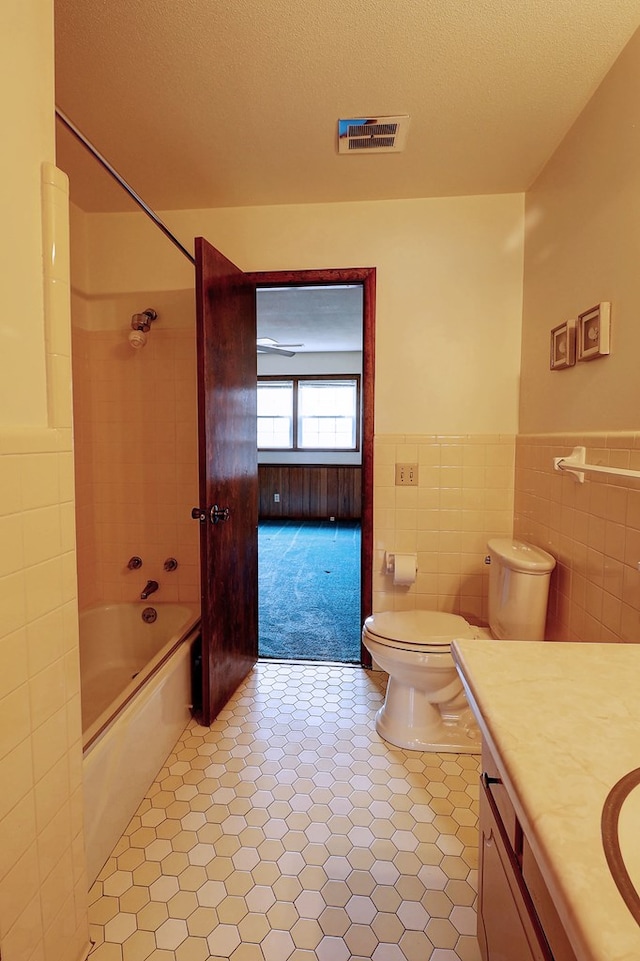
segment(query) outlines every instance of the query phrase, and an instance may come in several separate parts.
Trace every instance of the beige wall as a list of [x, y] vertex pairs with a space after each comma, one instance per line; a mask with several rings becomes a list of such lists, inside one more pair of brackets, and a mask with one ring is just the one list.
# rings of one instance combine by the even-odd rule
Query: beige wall
[[0, 12], [1, 73], [0, 92], [3, 128], [2, 191], [3, 229], [0, 233], [0, 263], [2, 267], [2, 314], [0, 318], [0, 353], [4, 373], [0, 380], [0, 427], [17, 424], [37, 427], [46, 422], [46, 393], [42, 283], [34, 280], [35, 264], [41, 275], [42, 233], [39, 179], [41, 160], [54, 160], [53, 75], [53, 0], [4, 0]]
[[51, 0], [9, 1], [2, 6], [0, 30], [3, 76], [0, 93], [4, 130], [2, 196], [4, 228], [0, 252], [0, 673], [0, 937], [2, 956], [9, 961], [74, 961], [88, 950], [87, 899], [82, 825], [81, 748], [71, 434], [68, 215], [66, 177], [53, 167], [53, 33]]
[[[523, 200], [521, 195], [389, 202], [163, 213], [163, 217], [184, 245], [190, 246], [193, 237], [202, 234], [246, 270], [356, 266], [377, 267], [375, 420], [376, 430], [374, 601], [375, 609], [426, 606], [463, 613], [477, 621], [486, 619], [486, 574], [483, 561], [488, 536], [512, 533], [514, 443], [517, 421], [522, 276]], [[88, 256], [87, 283], [91, 293], [90, 315], [94, 316], [98, 298], [121, 300], [124, 291], [144, 289], [162, 292], [192, 283], [193, 269], [141, 214], [83, 216]], [[382, 570], [384, 550], [412, 551], [418, 555], [419, 577], [410, 588], [394, 588]], [[420, 463], [420, 488], [398, 491], [393, 482], [393, 458]], [[81, 578], [82, 605], [97, 582]], [[124, 311], [120, 320], [123, 338], [128, 317]], [[77, 486], [81, 510], [85, 484]], [[118, 549], [96, 548], [96, 557]]]
[[[184, 244], [190, 248], [193, 237], [202, 234], [244, 270], [357, 266], [377, 267], [376, 336], [376, 431], [383, 433], [515, 433], [517, 421], [522, 275], [522, 194], [501, 196], [172, 212], [162, 216]], [[192, 268], [142, 215], [89, 215], [91, 291], [104, 293], [138, 289], [175, 289], [192, 282]]]
[[[634, 36], [526, 197], [526, 248], [523, 326], [522, 385], [520, 401], [520, 432], [635, 430], [638, 426], [640, 334], [638, 315], [640, 290], [640, 30]], [[549, 332], [555, 326], [602, 301], [611, 301], [612, 344], [610, 357], [551, 372], [549, 368]]]
[[[527, 195], [520, 434], [517, 444], [514, 532], [551, 550], [558, 562], [552, 581], [548, 634], [553, 639], [628, 641], [640, 640], [640, 600], [637, 565], [640, 558], [640, 481], [589, 474], [583, 485], [552, 470], [553, 457], [569, 455], [575, 445], [586, 446], [588, 463], [640, 470], [640, 380], [638, 376], [640, 275], [640, 32], [636, 33]], [[598, 302], [611, 301], [612, 344], [610, 356], [555, 372], [549, 371], [549, 330]]]

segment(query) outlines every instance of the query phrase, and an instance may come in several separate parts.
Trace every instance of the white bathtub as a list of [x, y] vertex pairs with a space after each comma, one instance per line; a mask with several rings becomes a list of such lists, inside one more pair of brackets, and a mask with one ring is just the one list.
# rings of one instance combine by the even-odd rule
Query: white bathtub
[[[199, 631], [199, 610], [186, 604], [152, 603], [109, 604], [89, 609], [80, 615], [80, 651], [84, 754], [83, 769], [85, 837], [88, 879], [93, 882], [191, 716], [191, 647]], [[158, 616], [154, 624], [145, 623], [141, 616], [145, 607], [153, 607]]]

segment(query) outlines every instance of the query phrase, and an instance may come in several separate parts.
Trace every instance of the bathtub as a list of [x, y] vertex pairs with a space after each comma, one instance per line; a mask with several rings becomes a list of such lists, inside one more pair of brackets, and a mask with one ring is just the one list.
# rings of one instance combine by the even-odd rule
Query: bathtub
[[[80, 614], [80, 656], [84, 755], [83, 766], [85, 841], [88, 880], [92, 884], [191, 716], [191, 648], [199, 633], [199, 611], [195, 605], [138, 602], [104, 605], [88, 609]], [[154, 623], [144, 623], [141, 613], [150, 607], [158, 614]]]

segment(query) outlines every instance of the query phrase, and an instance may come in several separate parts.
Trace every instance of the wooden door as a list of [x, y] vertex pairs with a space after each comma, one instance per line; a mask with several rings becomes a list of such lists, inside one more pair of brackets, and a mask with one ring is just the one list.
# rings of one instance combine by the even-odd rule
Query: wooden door
[[258, 653], [258, 495], [256, 423], [256, 339], [255, 286], [246, 275], [203, 238], [195, 238], [198, 382], [199, 473], [200, 504], [197, 514], [201, 529], [202, 677], [202, 723], [209, 725], [256, 661]]

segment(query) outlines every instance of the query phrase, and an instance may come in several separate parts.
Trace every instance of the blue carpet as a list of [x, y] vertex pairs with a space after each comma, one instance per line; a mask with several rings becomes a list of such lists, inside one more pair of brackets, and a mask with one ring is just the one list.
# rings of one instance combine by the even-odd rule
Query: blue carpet
[[259, 527], [259, 653], [262, 657], [360, 663], [360, 523], [348, 521], [261, 521]]

